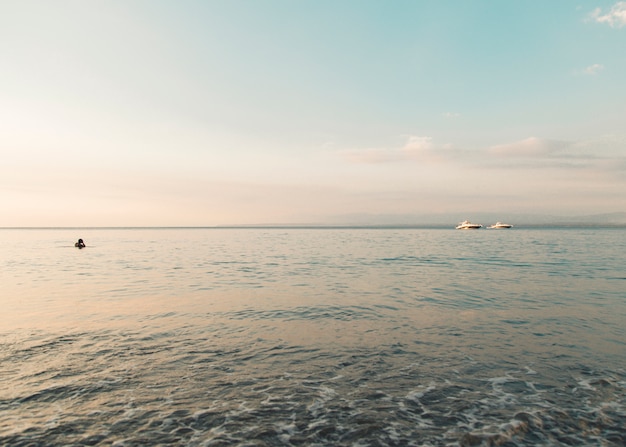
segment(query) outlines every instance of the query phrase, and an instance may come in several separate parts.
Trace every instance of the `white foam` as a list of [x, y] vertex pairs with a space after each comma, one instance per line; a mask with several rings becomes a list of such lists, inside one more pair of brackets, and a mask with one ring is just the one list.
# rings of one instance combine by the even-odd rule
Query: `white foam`
[[518, 380], [510, 376], [500, 376], [502, 377], [497, 377], [489, 379], [487, 379], [487, 382], [491, 383], [494, 387], [497, 385], [502, 385], [509, 382]]
[[[581, 388], [586, 390], [590, 390], [594, 391], [597, 389], [591, 385], [591, 379], [583, 379], [579, 378], [577, 382], [577, 385]], [[575, 388], [571, 391], [573, 392], [577, 391], [577, 388]]]
[[545, 390], [537, 390], [534, 383], [532, 382], [526, 381], [525, 383], [527, 387], [537, 394], [544, 393], [545, 393]]
[[429, 386], [428, 386], [423, 390], [414, 391], [407, 394], [406, 399], [410, 400], [417, 401], [421, 398], [427, 393], [436, 389], [435, 385], [431, 383]]
[[534, 370], [528, 366], [525, 366], [527, 376], [528, 375], [537, 375], [538, 373]]
[[328, 424], [328, 420], [325, 419], [325, 418], [321, 418], [316, 420], [315, 421], [308, 424], [307, 427], [308, 430], [313, 430], [320, 426], [323, 426]]

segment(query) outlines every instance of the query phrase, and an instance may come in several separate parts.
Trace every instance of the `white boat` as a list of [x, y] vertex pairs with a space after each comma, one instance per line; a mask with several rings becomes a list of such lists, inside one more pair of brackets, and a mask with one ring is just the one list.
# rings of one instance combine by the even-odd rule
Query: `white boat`
[[482, 224], [474, 224], [467, 220], [465, 220], [457, 225], [455, 229], [460, 229], [464, 230], [469, 229], [478, 229], [482, 228]]
[[514, 227], [512, 226], [514, 225], [498, 222], [497, 223], [488, 227], [488, 228], [493, 229], [506, 229]]

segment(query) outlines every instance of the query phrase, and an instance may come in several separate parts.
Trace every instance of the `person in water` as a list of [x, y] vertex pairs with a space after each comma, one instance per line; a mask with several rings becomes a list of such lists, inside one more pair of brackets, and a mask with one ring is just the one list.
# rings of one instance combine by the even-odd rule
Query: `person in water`
[[86, 246], [83, 240], [82, 239], [78, 239], [78, 242], [75, 243], [75, 247], [79, 248], [80, 249], [84, 248]]

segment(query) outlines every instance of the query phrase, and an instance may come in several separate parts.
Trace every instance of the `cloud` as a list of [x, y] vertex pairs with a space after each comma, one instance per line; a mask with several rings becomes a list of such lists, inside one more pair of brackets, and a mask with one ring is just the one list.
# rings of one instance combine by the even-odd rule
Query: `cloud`
[[414, 163], [433, 168], [450, 170], [465, 169], [476, 172], [499, 169], [531, 172], [540, 169], [555, 169], [567, 172], [571, 170], [626, 175], [626, 158], [622, 155], [626, 140], [622, 137], [611, 137], [589, 140], [571, 141], [531, 137], [520, 140], [486, 147], [469, 149], [457, 148], [448, 145], [436, 144], [432, 137], [409, 136], [402, 147], [381, 149], [368, 149], [345, 151], [340, 153], [345, 160], [352, 164]]
[[575, 170], [580, 173], [585, 172], [589, 175], [604, 175], [608, 174], [622, 176], [626, 175], [626, 159], [623, 155], [623, 147], [626, 142], [623, 137], [609, 136], [590, 140], [571, 141], [544, 139], [532, 137], [516, 142], [492, 146], [486, 149], [484, 153], [487, 157], [483, 158], [477, 153], [474, 159], [478, 165], [489, 168], [499, 168], [520, 170], [557, 169], [563, 172]]
[[576, 69], [572, 71], [572, 74], [576, 76], [593, 76], [597, 75], [605, 69], [605, 66], [601, 64], [596, 63], [591, 65], [590, 65], [582, 69]]
[[604, 70], [604, 66], [600, 64], [594, 64], [587, 67], [583, 70], [583, 73], [589, 75], [595, 75]]
[[571, 143], [564, 141], [543, 139], [534, 137], [530, 137], [520, 141], [493, 146], [487, 149], [487, 153], [493, 155], [501, 157], [514, 157], [516, 158], [541, 157], [555, 153], [571, 145]]
[[409, 160], [416, 161], [435, 161], [441, 159], [431, 137], [415, 136], [409, 136], [404, 146], [397, 148], [373, 148], [344, 151], [341, 154], [344, 159], [352, 163], [367, 164], [374, 164], [396, 162], [400, 162]]
[[461, 114], [456, 112], [446, 112], [442, 114], [444, 117], [450, 119], [457, 118], [461, 116]]
[[626, 1], [620, 1], [615, 4], [608, 13], [602, 15], [602, 11], [600, 8], [596, 8], [590, 15], [590, 18], [594, 21], [598, 23], [606, 23], [613, 27], [621, 27], [626, 25]]
[[405, 154], [406, 158], [416, 159], [425, 158], [431, 158], [432, 156], [433, 145], [432, 138], [430, 137], [409, 136], [408, 140], [405, 145], [401, 150], [402, 153]]
[[341, 154], [342, 158], [351, 163], [358, 164], [376, 164], [394, 162], [401, 160], [403, 157], [401, 152], [396, 149], [385, 149], [370, 148], [366, 149], [350, 150], [342, 151]]

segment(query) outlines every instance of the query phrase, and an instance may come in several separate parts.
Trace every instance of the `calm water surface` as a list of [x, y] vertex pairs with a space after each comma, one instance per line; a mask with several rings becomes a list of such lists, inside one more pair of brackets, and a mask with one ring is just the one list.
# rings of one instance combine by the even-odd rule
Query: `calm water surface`
[[[384, 446], [572, 445], [623, 446], [626, 442], [626, 229], [517, 229], [508, 230], [388, 229], [180, 229], [0, 230], [0, 446], [63, 445], [140, 446], [146, 445], [245, 446], [317, 445]], [[80, 236], [89, 245], [81, 251], [72, 245]]]

